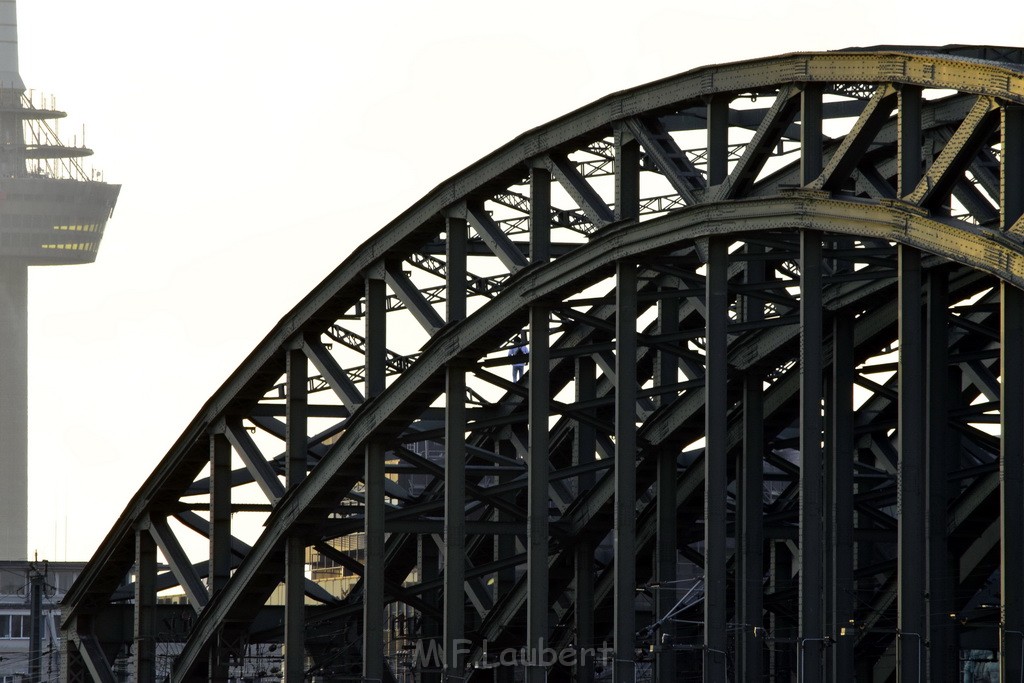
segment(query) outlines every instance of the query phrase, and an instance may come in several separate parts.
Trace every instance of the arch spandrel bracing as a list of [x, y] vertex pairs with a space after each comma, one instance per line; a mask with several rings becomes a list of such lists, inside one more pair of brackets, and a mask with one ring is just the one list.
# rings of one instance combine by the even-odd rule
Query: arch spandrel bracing
[[[1021, 678], [1024, 574], [1023, 435], [1024, 80], [1017, 47], [883, 47], [776, 57], [704, 68], [614, 95], [528, 132], [444, 183], [361, 246], [290, 312], [208, 401], [130, 503], [65, 601], [65, 679], [114, 680], [114, 668], [131, 667], [137, 680], [218, 680], [279, 666], [286, 680], [677, 680], [685, 674], [706, 680], [957, 680], [987, 652], [1001, 662], [1003, 681]], [[181, 594], [173, 607], [155, 598]]]

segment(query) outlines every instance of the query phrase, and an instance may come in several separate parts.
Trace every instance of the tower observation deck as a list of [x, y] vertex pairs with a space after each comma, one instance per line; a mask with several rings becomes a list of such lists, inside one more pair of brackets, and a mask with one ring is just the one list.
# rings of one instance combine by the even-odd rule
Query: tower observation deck
[[5, 523], [0, 526], [0, 560], [27, 559], [27, 270], [29, 266], [90, 263], [95, 260], [106, 223], [114, 207], [121, 186], [101, 182], [95, 173], [86, 174], [80, 161], [93, 153], [83, 144], [64, 145], [57, 134], [56, 122], [66, 115], [45, 102], [28, 96], [19, 72], [15, 0], [0, 0], [0, 472], [0, 498]]

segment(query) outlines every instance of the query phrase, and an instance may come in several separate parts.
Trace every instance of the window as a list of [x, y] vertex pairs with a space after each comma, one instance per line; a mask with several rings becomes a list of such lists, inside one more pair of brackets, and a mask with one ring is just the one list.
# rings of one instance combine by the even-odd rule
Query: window
[[77, 577], [77, 572], [73, 570], [51, 570], [48, 579], [49, 583], [54, 586], [58, 593], [66, 593], [70, 588], [72, 584]]
[[30, 616], [26, 614], [0, 614], [0, 639], [15, 639], [28, 638], [30, 631]]
[[21, 593], [25, 589], [27, 582], [26, 575], [11, 571], [0, 571], [0, 594], [9, 595], [13, 595]]

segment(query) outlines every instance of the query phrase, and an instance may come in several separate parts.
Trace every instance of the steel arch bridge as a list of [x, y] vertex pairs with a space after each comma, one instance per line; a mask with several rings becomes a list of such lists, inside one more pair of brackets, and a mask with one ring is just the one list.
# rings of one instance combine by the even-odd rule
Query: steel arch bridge
[[[64, 602], [64, 680], [114, 681], [126, 665], [138, 681], [228, 680], [259, 660], [283, 667], [284, 680], [440, 681], [655, 680], [954, 681], [963, 651], [992, 651], [1000, 660], [1002, 681], [1021, 680], [1024, 646], [1024, 49], [885, 46], [777, 57], [702, 68], [602, 99], [519, 137], [447, 181], [368, 240], [291, 310], [201, 409], [125, 510]], [[520, 334], [529, 350], [522, 379], [512, 350]], [[162, 604], [167, 590], [185, 595], [184, 604]]]

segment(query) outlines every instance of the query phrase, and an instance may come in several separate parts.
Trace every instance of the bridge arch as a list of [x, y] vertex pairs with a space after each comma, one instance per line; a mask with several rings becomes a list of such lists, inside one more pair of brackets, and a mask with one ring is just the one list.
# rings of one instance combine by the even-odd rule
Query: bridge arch
[[[361, 246], [288, 314], [207, 402], [132, 500], [65, 601], [65, 679], [111, 680], [115, 660], [130, 661], [138, 680], [222, 679], [278, 657], [288, 680], [491, 678], [511, 675], [493, 653], [522, 647], [576, 654], [576, 663], [525, 666], [528, 681], [561, 677], [671, 680], [684, 667], [714, 681], [799, 671], [808, 680], [883, 680], [896, 673], [953, 681], [962, 648], [1000, 652], [1005, 676], [1014, 679], [1024, 628], [1024, 589], [1003, 578], [1024, 572], [1024, 353], [1024, 217], [1024, 82], [1017, 48], [952, 46], [944, 48], [893, 47], [791, 55], [704, 68], [605, 98], [521, 136], [444, 183]], [[181, 592], [189, 618], [164, 628], [158, 592]], [[518, 382], [508, 376], [517, 334], [529, 344], [528, 373]], [[416, 661], [416, 647], [440, 643], [444, 661]], [[577, 656], [605, 642], [615, 654], [606, 663]]]

